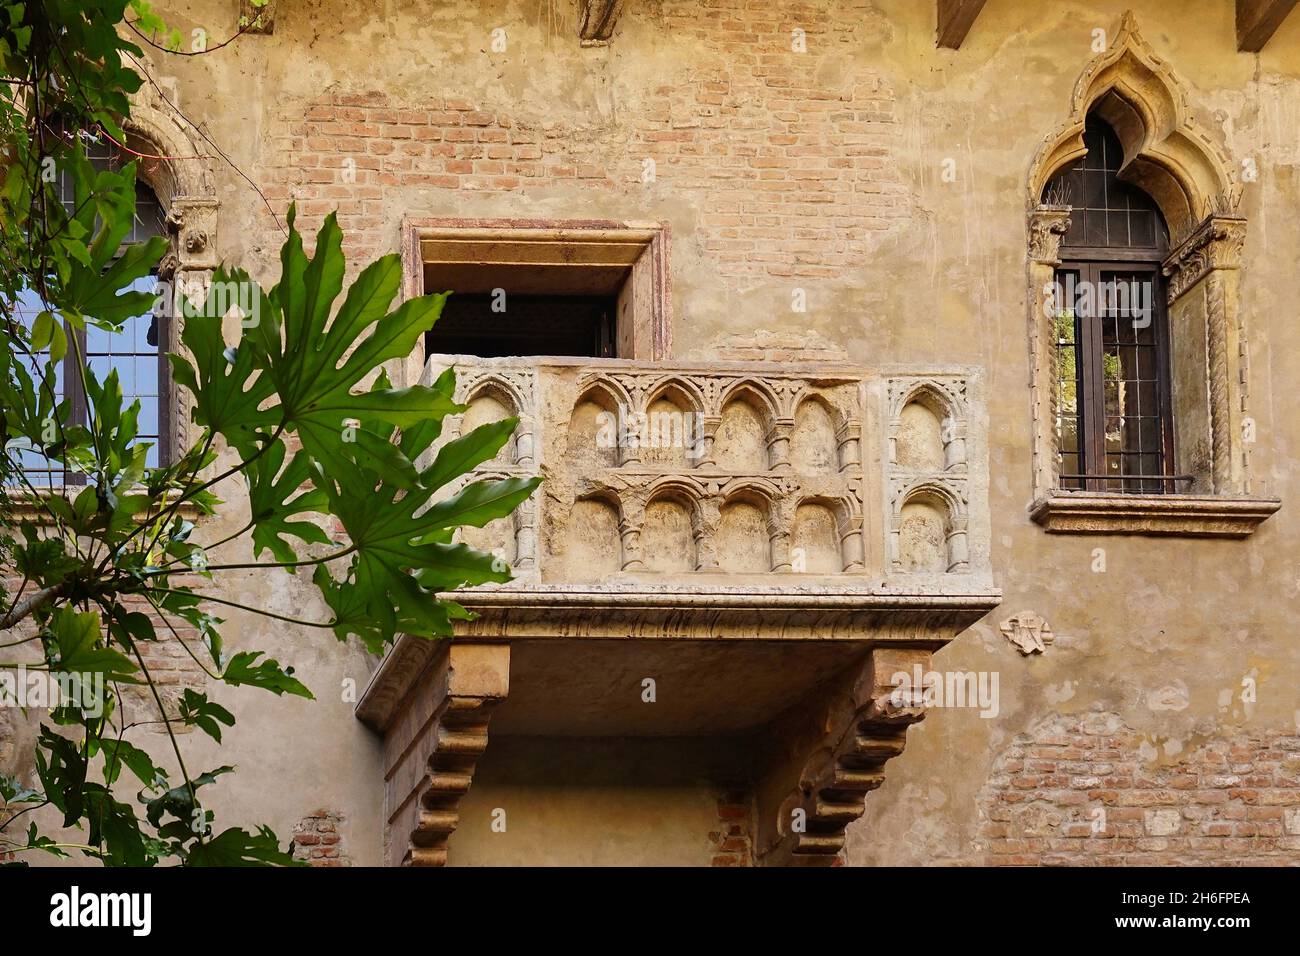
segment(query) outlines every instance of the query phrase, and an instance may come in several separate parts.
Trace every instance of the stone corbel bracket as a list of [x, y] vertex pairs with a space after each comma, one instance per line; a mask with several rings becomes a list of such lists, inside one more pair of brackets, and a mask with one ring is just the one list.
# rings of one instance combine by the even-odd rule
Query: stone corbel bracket
[[[930, 650], [903, 648], [875, 648], [839, 691], [822, 698], [822, 707], [788, 714], [774, 722], [774, 735], [790, 742], [756, 792], [759, 823], [758, 861], [762, 865], [838, 866], [847, 826], [864, 814], [866, 796], [883, 783], [885, 763], [903, 752], [908, 727], [925, 717], [916, 695], [899, 690], [897, 675], [927, 670], [931, 656]], [[793, 767], [798, 769], [792, 786], [781, 787]]]
[[477, 763], [487, 746], [489, 721], [494, 710], [505, 700], [509, 690], [509, 646], [421, 640], [401, 642], [392, 666], [414, 675], [409, 693], [399, 702], [367, 696], [357, 714], [384, 734], [386, 837], [386, 857], [389, 865], [446, 866], [449, 839], [459, 825], [459, 805], [472, 783]]

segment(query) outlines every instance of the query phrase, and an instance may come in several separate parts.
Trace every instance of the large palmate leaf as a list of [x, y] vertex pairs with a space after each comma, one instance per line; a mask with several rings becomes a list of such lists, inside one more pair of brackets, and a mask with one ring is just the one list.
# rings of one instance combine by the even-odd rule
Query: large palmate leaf
[[252, 464], [246, 473], [253, 524], [254, 554], [269, 549], [277, 561], [288, 563], [297, 560], [297, 556], [285, 536], [292, 535], [307, 543], [328, 544], [330, 539], [317, 524], [306, 520], [289, 520], [297, 515], [326, 512], [327, 500], [322, 490], [310, 488], [298, 493], [307, 482], [312, 465], [311, 459], [304, 453], [296, 454], [287, 467], [282, 467], [286, 453], [284, 443], [277, 442]]
[[76, 325], [88, 316], [101, 326], [119, 326], [127, 319], [147, 313], [153, 304], [154, 295], [141, 291], [122, 291], [150, 274], [167, 249], [167, 239], [156, 235], [145, 242], [123, 245], [134, 224], [136, 171], [134, 162], [119, 170], [95, 171], [79, 147], [68, 159], [80, 174], [74, 176], [74, 215], [72, 219], [81, 233], [95, 237], [82, 254], [69, 257], [64, 264], [68, 273], [54, 304]]
[[[458, 588], [511, 579], [508, 566], [495, 556], [452, 541], [455, 529], [464, 525], [479, 527], [510, 514], [541, 482], [537, 477], [474, 482], [446, 500], [431, 501], [439, 489], [495, 456], [514, 431], [517, 419], [484, 425], [441, 447], [429, 465], [414, 474], [414, 483], [399, 485], [385, 478], [384, 467], [357, 454], [348, 480], [338, 481], [325, 469], [312, 477], [329, 498], [329, 511], [341, 523], [355, 551], [345, 576], [338, 580], [318, 570], [316, 580], [336, 616], [335, 629], [340, 638], [355, 633], [377, 650], [395, 632], [432, 637], [451, 635], [453, 621], [467, 616], [459, 606], [438, 596]], [[404, 430], [396, 446], [404, 462], [423, 459], [441, 434], [435, 418]], [[382, 422], [362, 417], [357, 432], [387, 443], [393, 429]], [[455, 386], [454, 375], [444, 374], [430, 387], [450, 398]], [[373, 386], [378, 393], [388, 386], [382, 373]], [[370, 492], [358, 495], [351, 492], [358, 482]]]
[[218, 269], [213, 278], [209, 294], [200, 309], [187, 311], [181, 339], [193, 360], [172, 353], [168, 356], [175, 380], [191, 392], [194, 402], [192, 414], [196, 422], [223, 436], [230, 445], [249, 458], [260, 441], [264, 441], [282, 421], [281, 409], [273, 402], [274, 385], [267, 376], [257, 374], [257, 350], [244, 342], [227, 348], [223, 332], [225, 306], [229, 301], [229, 289], [243, 289], [243, 300], [251, 307], [256, 302], [258, 312], [269, 308], [268, 301], [260, 288], [242, 271]]
[[[453, 399], [455, 377], [448, 371], [431, 384], [394, 389], [383, 371], [384, 362], [408, 357], [439, 317], [446, 294], [411, 298], [390, 311], [402, 279], [399, 256], [385, 256], [362, 270], [337, 305], [346, 271], [341, 232], [332, 214], [320, 228], [312, 256], [307, 256], [291, 207], [278, 284], [264, 295], [243, 272], [218, 272], [201, 315], [188, 318], [183, 336], [194, 360], [172, 357], [178, 379], [195, 394], [195, 420], [223, 437], [243, 455], [255, 552], [269, 551], [282, 564], [298, 561], [291, 536], [311, 546], [329, 543], [312, 514], [331, 516], [346, 534], [347, 567], [341, 574], [320, 568], [313, 576], [333, 613], [337, 636], [359, 635], [376, 651], [401, 632], [430, 636], [451, 634], [451, 622], [465, 613], [439, 595], [463, 586], [510, 580], [509, 567], [491, 555], [452, 541], [457, 526], [480, 526], [507, 515], [534, 491], [538, 478], [473, 483], [444, 501], [432, 502], [433, 494], [497, 454], [517, 425], [515, 419], [483, 426], [444, 446], [426, 468], [416, 467], [439, 439], [443, 417], [466, 410]], [[240, 338], [231, 346], [224, 335], [222, 314], [232, 301], [240, 303]], [[295, 435], [302, 447], [290, 456], [284, 441]]]
[[282, 274], [280, 283], [270, 292], [271, 314], [256, 326], [255, 336], [282, 405], [286, 428], [299, 434], [305, 449], [339, 480], [346, 480], [350, 423], [365, 416], [397, 426], [410, 426], [460, 410], [448, 394], [432, 386], [354, 391], [386, 361], [408, 357], [439, 316], [446, 295], [423, 296], [406, 301], [391, 313], [387, 311], [399, 288], [401, 259], [395, 255], [384, 256], [359, 273], [332, 322], [329, 313], [340, 289], [345, 265], [341, 248], [342, 234], [332, 213], [319, 230], [314, 257], [307, 259], [290, 209], [290, 234], [281, 251]]

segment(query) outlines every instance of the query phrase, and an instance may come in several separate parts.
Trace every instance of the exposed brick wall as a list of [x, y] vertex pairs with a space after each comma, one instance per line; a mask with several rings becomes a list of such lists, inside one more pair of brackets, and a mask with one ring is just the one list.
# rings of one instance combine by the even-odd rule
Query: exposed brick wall
[[751, 866], [753, 862], [752, 829], [752, 808], [749, 794], [741, 789], [728, 789], [720, 793], [718, 800], [718, 828], [708, 834], [715, 849], [711, 862], [714, 867], [740, 867]]
[[1172, 761], [1151, 762], [1142, 750], [1147, 737], [1128, 728], [1117, 715], [1091, 714], [1047, 719], [1032, 732], [1020, 736], [997, 758], [993, 775], [981, 793], [980, 853], [986, 865], [1283, 865], [1300, 863], [1300, 737], [1293, 731], [1240, 730], [1196, 746]]
[[[176, 702], [186, 688], [201, 690], [206, 682], [206, 675], [194, 659], [194, 655], [208, 664], [210, 657], [196, 630], [177, 617], [168, 615], [169, 627], [160, 614], [142, 597], [127, 597], [121, 602], [128, 611], [142, 613], [151, 619], [158, 641], [137, 644], [139, 651], [170, 714], [177, 713]], [[166, 726], [158, 722], [157, 705], [147, 686], [126, 684], [118, 686], [128, 710], [128, 719], [142, 722], [142, 729], [147, 732], [166, 733]], [[22, 580], [8, 576], [3, 583], [9, 594], [15, 594]], [[6, 751], [4, 734], [0, 732], [0, 768], [4, 767], [10, 755]], [[172, 730], [182, 734], [193, 729], [179, 724], [174, 724]], [[189, 646], [189, 651], [180, 645], [181, 639]]]
[[351, 859], [343, 852], [339, 830], [344, 818], [341, 813], [321, 808], [312, 811], [294, 827], [294, 858], [308, 863], [312, 866], [329, 867], [352, 866]]
[[[200, 639], [197, 630], [171, 614], [166, 617], [167, 624], [145, 599], [127, 598], [122, 604], [130, 610], [147, 615], [152, 621], [158, 641], [138, 645], [141, 656], [170, 715], [178, 713], [177, 702], [186, 689], [202, 690], [206, 683], [206, 676], [194, 657], [211, 667], [210, 653]], [[123, 685], [122, 692], [135, 720], [158, 721], [157, 706], [147, 685]], [[151, 723], [144, 724], [144, 729], [162, 733], [167, 732], [164, 723]], [[192, 728], [175, 722], [171, 729], [179, 734], [189, 732]], [[184, 641], [189, 650], [181, 646], [180, 641]]]
[[[659, 189], [664, 196], [687, 197], [703, 210], [697, 232], [720, 275], [835, 277], [863, 261], [877, 238], [910, 218], [910, 198], [893, 157], [902, 130], [893, 94], [875, 74], [858, 70], [849, 84], [825, 79], [827, 55], [850, 52], [871, 27], [869, 4], [854, 1], [832, 8], [726, 0], [708, 3], [666, 1], [653, 28], [693, 51], [686, 80], [651, 88], [612, 122], [596, 116], [580, 124], [544, 116], [508, 115], [454, 95], [398, 104], [378, 90], [338, 91], [313, 104], [285, 106], [268, 141], [267, 196], [277, 205], [296, 198], [306, 228], [337, 207], [351, 254], [368, 258], [393, 249], [396, 236], [384, 233], [386, 214], [429, 211], [405, 208], [413, 189], [523, 193], [564, 183], [625, 194]], [[807, 53], [793, 52], [790, 32], [797, 26], [807, 31]], [[648, 160], [654, 163], [654, 183], [642, 182]], [[440, 207], [465, 212], [455, 199]]]

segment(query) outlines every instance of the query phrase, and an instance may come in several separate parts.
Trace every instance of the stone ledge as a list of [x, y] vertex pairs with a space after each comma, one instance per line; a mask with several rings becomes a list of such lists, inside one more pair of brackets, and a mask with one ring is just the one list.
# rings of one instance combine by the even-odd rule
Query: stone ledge
[[[848, 651], [897, 646], [935, 652], [1001, 602], [1000, 590], [990, 588], [959, 595], [903, 593], [800, 593], [738, 588], [707, 592], [685, 591], [574, 590], [564, 586], [541, 586], [448, 594], [478, 615], [475, 621], [458, 623], [454, 642], [499, 644], [542, 643], [557, 647], [577, 643], [618, 642], [679, 647], [690, 642], [724, 644], [734, 649], [735, 674], [744, 676], [750, 652], [765, 645], [840, 645]], [[418, 675], [446, 642], [402, 635], [378, 665], [356, 707], [356, 716], [373, 728], [384, 731]]]
[[1138, 495], [1088, 492], [1059, 492], [1037, 500], [1029, 508], [1030, 517], [1050, 533], [1163, 535], [1168, 536], [1244, 538], [1281, 507], [1281, 500], [1273, 498], [1245, 498], [1178, 494], [1172, 495]]
[[[64, 489], [39, 489], [36, 495], [26, 491], [13, 491], [8, 498], [9, 513], [17, 522], [30, 522], [38, 527], [51, 525], [55, 522], [48, 510], [39, 503], [41, 499]], [[205, 517], [204, 513], [192, 502], [184, 502], [177, 510], [178, 515], [190, 521]], [[78, 493], [86, 486], [65, 486], [67, 490], [74, 490]], [[172, 499], [166, 498], [166, 503], [170, 506]]]

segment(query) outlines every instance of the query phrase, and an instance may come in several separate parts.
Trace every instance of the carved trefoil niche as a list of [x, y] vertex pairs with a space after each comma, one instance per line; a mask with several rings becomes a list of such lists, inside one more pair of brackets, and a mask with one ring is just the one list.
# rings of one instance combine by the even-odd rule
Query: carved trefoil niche
[[[697, 371], [594, 370], [581, 376], [567, 427], [564, 469], [573, 482], [573, 513], [584, 519], [570, 522], [566, 550], [577, 564], [613, 572], [855, 573], [864, 570], [859, 382], [846, 377], [815, 380], [788, 375], [703, 374]], [[618, 548], [592, 537], [592, 527], [618, 527]]]
[[888, 405], [886, 466], [887, 480], [888, 562], [893, 572], [960, 573], [970, 570], [969, 526], [968, 445], [969, 420], [966, 379], [958, 377], [907, 377], [890, 378], [887, 387]]
[[[842, 371], [774, 373], [768, 365], [760, 372], [735, 371], [590, 369], [580, 374], [564, 431], [563, 463], [545, 499], [559, 507], [547, 527], [565, 529], [552, 542], [572, 576], [590, 578], [620, 573], [684, 573], [865, 575], [872, 566], [885, 574], [919, 572], [929, 574], [964, 573], [970, 569], [968, 456], [970, 426], [964, 373], [912, 374], [886, 378]], [[867, 496], [884, 503], [876, 522], [868, 524]], [[870, 454], [863, 453], [866, 420], [877, 422]], [[940, 536], [941, 558], [932, 558], [921, 540]], [[867, 472], [867, 458], [881, 470]]]

